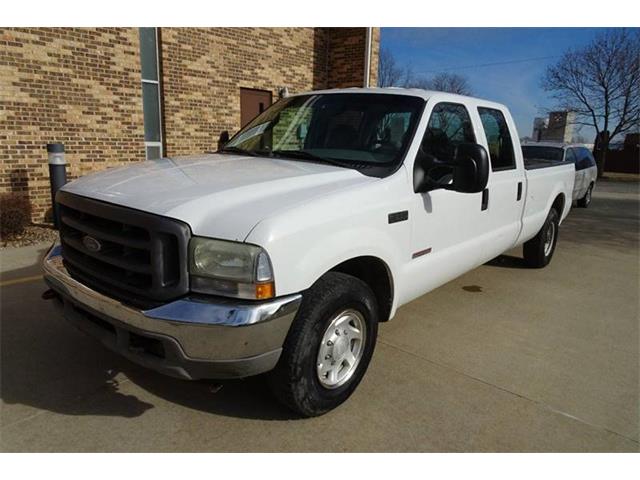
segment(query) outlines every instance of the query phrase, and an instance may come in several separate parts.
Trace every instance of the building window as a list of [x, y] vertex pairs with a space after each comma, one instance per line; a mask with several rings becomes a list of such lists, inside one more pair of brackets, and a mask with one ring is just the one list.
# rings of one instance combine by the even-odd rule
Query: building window
[[160, 159], [163, 155], [162, 122], [159, 65], [158, 28], [139, 28], [141, 69], [142, 77], [142, 91], [144, 126], [145, 153], [147, 160]]

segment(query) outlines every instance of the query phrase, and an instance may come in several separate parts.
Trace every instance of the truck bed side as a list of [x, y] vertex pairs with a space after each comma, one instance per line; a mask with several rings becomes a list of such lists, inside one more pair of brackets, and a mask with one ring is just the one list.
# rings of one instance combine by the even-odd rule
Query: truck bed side
[[561, 203], [560, 222], [566, 217], [571, 207], [573, 186], [575, 179], [575, 173], [574, 164], [559, 163], [552, 165], [547, 164], [543, 165], [536, 164], [536, 167], [525, 169], [526, 185], [526, 192], [525, 203], [522, 221], [522, 228], [517, 243], [521, 244], [535, 236], [542, 226], [549, 211], [556, 201]]

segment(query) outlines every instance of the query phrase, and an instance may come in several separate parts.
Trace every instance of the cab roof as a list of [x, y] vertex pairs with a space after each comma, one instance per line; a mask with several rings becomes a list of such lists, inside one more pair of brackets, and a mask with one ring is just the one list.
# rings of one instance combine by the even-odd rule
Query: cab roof
[[480, 103], [489, 106], [506, 110], [507, 106], [492, 101], [480, 98], [438, 91], [428, 90], [416, 88], [392, 87], [371, 87], [367, 88], [359, 87], [351, 87], [349, 88], [341, 88], [320, 90], [296, 93], [291, 95], [292, 97], [301, 95], [322, 94], [342, 94], [346, 93], [367, 94], [381, 94], [411, 96], [418, 97], [428, 100], [433, 97], [437, 97], [437, 101], [448, 101], [456, 103], [471, 103], [475, 104]]

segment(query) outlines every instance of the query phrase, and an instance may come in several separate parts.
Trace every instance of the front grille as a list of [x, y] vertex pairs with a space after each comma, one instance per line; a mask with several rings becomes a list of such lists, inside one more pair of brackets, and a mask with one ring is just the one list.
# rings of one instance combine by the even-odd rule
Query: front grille
[[71, 276], [90, 287], [126, 303], [143, 308], [151, 307], [186, 294], [188, 290], [187, 249], [190, 233], [189, 227], [182, 222], [136, 210], [90, 199], [60, 191], [56, 198], [60, 213], [60, 233], [64, 263]]

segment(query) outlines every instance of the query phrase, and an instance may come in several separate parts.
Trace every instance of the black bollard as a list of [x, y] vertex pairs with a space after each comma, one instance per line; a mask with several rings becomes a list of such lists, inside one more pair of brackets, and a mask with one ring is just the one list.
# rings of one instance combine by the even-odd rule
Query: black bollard
[[55, 196], [58, 190], [67, 182], [66, 171], [66, 162], [64, 154], [64, 145], [60, 143], [49, 143], [47, 146], [50, 182], [54, 227], [59, 229], [59, 216], [58, 207], [55, 201]]

